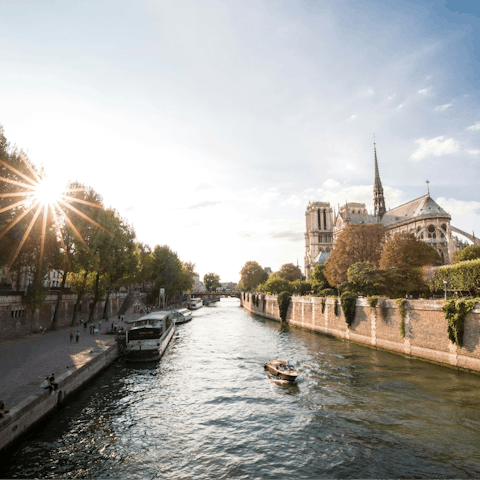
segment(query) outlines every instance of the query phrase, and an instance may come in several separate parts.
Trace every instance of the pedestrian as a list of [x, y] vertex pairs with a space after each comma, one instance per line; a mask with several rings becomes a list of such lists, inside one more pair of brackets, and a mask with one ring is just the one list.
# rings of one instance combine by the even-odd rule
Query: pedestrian
[[52, 374], [48, 379], [49, 387], [52, 396], [58, 388], [58, 384], [55, 381], [55, 377], [53, 373]]
[[103, 321], [99, 320], [99, 326], [98, 330], [101, 331], [102, 322]]
[[76, 343], [80, 342], [79, 341], [80, 336], [80, 332], [78, 330], [76, 333]]
[[72, 341], [74, 336], [73, 331], [70, 331], [69, 338], [70, 336], [70, 344]]
[[1, 401], [0, 399], [0, 418], [2, 418], [4, 413], [6, 414], [10, 412], [9, 411], [6, 406], [2, 399]]
[[84, 321], [82, 317], [82, 322], [84, 326], [84, 330], [86, 330], [87, 326], [87, 322]]

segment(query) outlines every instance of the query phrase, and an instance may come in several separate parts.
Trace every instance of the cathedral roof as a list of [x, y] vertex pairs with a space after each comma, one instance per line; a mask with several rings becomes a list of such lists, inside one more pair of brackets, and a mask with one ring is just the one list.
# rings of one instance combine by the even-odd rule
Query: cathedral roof
[[448, 213], [444, 210], [431, 198], [429, 194], [423, 196], [399, 206], [392, 209], [387, 212], [386, 216], [397, 217], [399, 222], [407, 218], [436, 214], [448, 215]]

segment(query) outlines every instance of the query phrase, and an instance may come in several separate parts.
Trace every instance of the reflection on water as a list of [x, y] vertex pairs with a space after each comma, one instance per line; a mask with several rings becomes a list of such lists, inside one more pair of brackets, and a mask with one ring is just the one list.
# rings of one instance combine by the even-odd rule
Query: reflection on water
[[[15, 478], [91, 477], [152, 478], [201, 478], [440, 477], [471, 477], [480, 475], [480, 461], [477, 446], [480, 442], [480, 377], [451, 370], [288, 327], [249, 314], [239, 307], [237, 299], [225, 299], [215, 307], [196, 310], [193, 322], [179, 326], [165, 356], [157, 364], [131, 365], [120, 362], [111, 366], [37, 432], [18, 446], [9, 461], [0, 467], [0, 477]], [[302, 373], [295, 384], [273, 379], [264, 371], [263, 362], [273, 359], [291, 360]]]

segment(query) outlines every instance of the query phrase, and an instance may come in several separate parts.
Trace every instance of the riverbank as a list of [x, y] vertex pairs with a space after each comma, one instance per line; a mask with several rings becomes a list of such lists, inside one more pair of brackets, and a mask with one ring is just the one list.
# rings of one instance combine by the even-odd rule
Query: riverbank
[[[81, 387], [114, 361], [119, 352], [114, 336], [106, 333], [111, 327], [112, 320], [120, 326], [128, 326], [115, 318], [107, 322], [103, 322], [100, 334], [95, 335], [89, 334], [88, 329], [78, 328], [73, 331], [80, 331], [80, 338], [78, 343], [74, 340], [70, 342], [68, 327], [58, 331], [21, 337], [0, 344], [0, 363], [2, 367], [2, 375], [0, 381], [0, 399], [4, 401], [10, 411], [0, 421], [0, 450], [11, 444], [29, 429], [47, 415], [50, 414], [76, 390]], [[49, 391], [40, 388], [40, 384], [54, 372], [58, 386], [57, 395], [50, 395]], [[140, 314], [123, 315], [125, 322], [137, 318]]]
[[[458, 347], [449, 340], [447, 334], [447, 322], [441, 309], [444, 300], [409, 300], [405, 302], [405, 317], [402, 316], [396, 300], [382, 299], [374, 309], [369, 306], [367, 299], [357, 298], [355, 318], [349, 329], [339, 304], [335, 312], [335, 298], [327, 298], [323, 305], [322, 298], [293, 296], [286, 317], [287, 324], [390, 352], [424, 360], [457, 369], [480, 374], [480, 304], [466, 317], [463, 347]], [[246, 294], [245, 298], [241, 297], [241, 305], [250, 312], [280, 322], [277, 300], [277, 296], [260, 294], [254, 304], [252, 294]]]

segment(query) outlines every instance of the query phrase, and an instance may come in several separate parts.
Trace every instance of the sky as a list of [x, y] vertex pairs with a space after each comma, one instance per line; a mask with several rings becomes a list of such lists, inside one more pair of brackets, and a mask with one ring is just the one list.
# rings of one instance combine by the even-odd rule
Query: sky
[[429, 179], [431, 196], [452, 215], [452, 226], [480, 233], [480, 102], [479, 98], [480, 4], [477, 0], [331, 0], [308, 1], [274, 0], [174, 0], [35, 1], [0, 0], [0, 122], [9, 141], [27, 152], [32, 162], [61, 184], [74, 179], [92, 187], [135, 228], [138, 240], [151, 245], [168, 245], [185, 261], [193, 261], [200, 276], [212, 271], [224, 281], [238, 281], [243, 264], [251, 259], [276, 272], [284, 263], [304, 264], [305, 209], [309, 201], [328, 201], [334, 206], [348, 202], [363, 202], [372, 210], [374, 170], [373, 137], [375, 133], [380, 173], [388, 209], [426, 194]]

